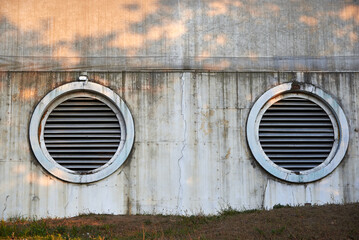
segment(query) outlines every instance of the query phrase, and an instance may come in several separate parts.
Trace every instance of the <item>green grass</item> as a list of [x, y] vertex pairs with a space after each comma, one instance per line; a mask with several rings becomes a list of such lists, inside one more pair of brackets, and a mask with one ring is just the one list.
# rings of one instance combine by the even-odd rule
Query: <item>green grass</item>
[[[177, 238], [185, 236], [189, 236], [197, 229], [201, 226], [221, 219], [239, 214], [245, 214], [255, 212], [259, 210], [247, 210], [241, 212], [229, 207], [220, 211], [219, 215], [207, 216], [177, 216], [174, 224], [166, 229], [159, 229], [150, 232], [146, 230], [146, 227], [150, 227], [154, 223], [148, 219], [144, 220], [142, 231], [135, 232], [130, 236], [125, 237], [115, 236], [111, 231], [117, 227], [111, 224], [95, 225], [67, 226], [59, 225], [57, 226], [49, 225], [47, 221], [43, 219], [39, 220], [16, 217], [10, 219], [7, 222], [3, 221], [0, 222], [0, 238], [53, 239], [107, 239], [141, 239], [145, 236], [146, 239], [160, 239], [165, 236], [171, 238]], [[99, 221], [106, 219], [107, 215], [83, 214], [78, 217], [93, 217]], [[204, 237], [200, 237], [200, 239], [205, 239]]]
[[80, 227], [74, 226], [70, 227], [66, 226], [49, 226], [45, 220], [40, 220], [38, 221], [30, 221], [19, 223], [6, 223], [5, 221], [1, 221], [0, 226], [0, 238], [10, 237], [23, 238], [31, 239], [31, 237], [35, 239], [72, 239], [81, 238], [96, 239], [101, 238], [101, 234], [109, 230], [110, 226], [106, 225], [98, 226], [85, 225]]
[[[230, 207], [221, 210], [217, 215], [177, 216], [152, 215], [130, 216], [115, 216], [107, 215], [87, 214], [79, 216], [75, 219], [28, 219], [17, 216], [6, 221], [0, 221], [0, 239], [56, 239], [60, 240], [67, 239], [144, 239], [232, 239], [233, 234], [239, 234], [244, 228], [249, 235], [241, 235], [245, 238], [249, 236], [260, 238], [278, 239], [297, 238], [293, 234], [306, 237], [309, 232], [305, 229], [298, 233], [298, 218], [302, 223], [306, 215], [310, 222], [310, 227], [315, 222], [320, 230], [324, 226], [331, 230], [331, 225], [320, 225], [327, 223], [323, 219], [334, 209], [339, 209], [341, 206], [303, 207], [297, 207], [289, 208], [289, 206], [279, 204], [274, 206], [274, 211], [258, 210], [252, 209], [240, 211]], [[349, 228], [344, 230], [347, 237], [356, 239], [359, 235], [358, 229], [359, 215], [355, 214], [357, 208], [349, 205], [350, 209], [349, 213], [342, 216], [345, 220], [351, 220], [340, 227]], [[315, 238], [319, 234], [316, 230], [310, 233]], [[313, 214], [312, 211], [316, 211], [323, 215], [316, 218], [317, 214]], [[334, 212], [335, 217], [341, 216]], [[214, 229], [218, 226], [220, 226], [218, 231]], [[125, 225], [121, 229], [122, 221]], [[334, 230], [339, 226], [335, 225]], [[332, 219], [331, 215], [327, 219]], [[232, 230], [237, 229], [241, 231]]]

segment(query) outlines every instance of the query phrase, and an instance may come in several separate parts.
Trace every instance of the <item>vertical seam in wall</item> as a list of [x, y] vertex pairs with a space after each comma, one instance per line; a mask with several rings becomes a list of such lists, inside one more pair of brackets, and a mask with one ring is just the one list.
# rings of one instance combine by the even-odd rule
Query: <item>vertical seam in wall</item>
[[[11, 127], [12, 109], [12, 94], [13, 96], [12, 90], [12, 86], [11, 75], [9, 71], [8, 73], [8, 79], [9, 89], [9, 93], [8, 104], [9, 102], [8, 111], [8, 115], [7, 122], [8, 120], [8, 125], [7, 140], [8, 138], [7, 145], [7, 153], [11, 153]], [[8, 154], [6, 154], [6, 156], [7, 160], [11, 160], [11, 156]]]

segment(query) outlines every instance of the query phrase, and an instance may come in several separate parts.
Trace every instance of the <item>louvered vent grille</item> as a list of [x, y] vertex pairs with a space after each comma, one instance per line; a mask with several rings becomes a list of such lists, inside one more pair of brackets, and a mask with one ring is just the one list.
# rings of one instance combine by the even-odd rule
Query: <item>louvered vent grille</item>
[[289, 97], [281, 100], [270, 106], [264, 114], [259, 125], [259, 141], [265, 153], [274, 163], [283, 168], [297, 172], [311, 169], [321, 164], [329, 155], [333, 146], [334, 140], [334, 131], [332, 123], [326, 112], [317, 104], [307, 99], [296, 97]]
[[105, 164], [113, 157], [119, 146], [121, 139], [121, 130], [119, 121], [112, 109], [104, 103], [94, 98], [88, 97], [76, 97], [65, 101], [57, 106], [49, 115], [44, 128], [44, 139], [46, 148], [54, 160], [59, 164], [68, 169], [83, 172], [90, 171], [100, 167]]

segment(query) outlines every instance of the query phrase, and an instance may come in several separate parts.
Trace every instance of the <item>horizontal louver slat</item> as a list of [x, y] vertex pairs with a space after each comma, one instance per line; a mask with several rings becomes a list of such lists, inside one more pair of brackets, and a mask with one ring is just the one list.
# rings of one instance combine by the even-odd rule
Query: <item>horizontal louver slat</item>
[[305, 165], [309, 163], [322, 163], [323, 161], [324, 160], [316, 159], [291, 159], [290, 163], [286, 160], [278, 159], [274, 160], [273, 161], [273, 162], [278, 163], [294, 164], [300, 164]]
[[102, 166], [104, 164], [98, 165], [100, 164], [94, 165], [74, 165], [60, 164], [64, 167], [75, 171], [89, 171], [95, 169], [96, 169]]
[[104, 103], [96, 99], [88, 97], [75, 97], [67, 100], [56, 107], [49, 115], [44, 128], [44, 141], [49, 153], [56, 162], [66, 168], [71, 170], [85, 172], [93, 170], [107, 163], [113, 156], [117, 150], [121, 139], [121, 131], [119, 121], [113, 110]]
[[308, 170], [313, 168], [317, 166], [319, 164], [309, 164], [305, 165], [293, 164], [294, 165], [290, 164], [291, 165], [287, 164], [282, 164], [281, 167], [294, 171], [299, 170]]
[[87, 159], [85, 163], [83, 160], [70, 160], [72, 161], [66, 160], [59, 160], [56, 162], [63, 164], [68, 164], [66, 165], [73, 164], [90, 164], [88, 165], [93, 164], [103, 164], [107, 163], [107, 160], [94, 160], [88, 161]]
[[[309, 112], [311, 113], [307, 112], [286, 112], [285, 115], [288, 116], [303, 116], [303, 115], [305, 116], [309, 114], [311, 114], [313, 116], [326, 116], [326, 113], [320, 112]], [[283, 112], [266, 112], [265, 116], [282, 116], [284, 115]]]
[[319, 152], [326, 152], [324, 153], [330, 152], [331, 149], [329, 148], [311, 149], [301, 149], [291, 148], [277, 149], [269, 148], [271, 149], [265, 148], [264, 148], [266, 153], [302, 153]]
[[58, 105], [60, 106], [58, 107], [67, 106], [106, 106], [105, 104], [97, 101], [67, 101]]
[[54, 159], [59, 158], [87, 158], [85, 159], [94, 158], [104, 158], [109, 159], [114, 155], [110, 154], [89, 154], [87, 155], [83, 154], [79, 155], [73, 154], [51, 154], [51, 155]]
[[82, 128], [87, 128], [85, 129], [95, 128], [99, 129], [106, 128], [118, 128], [118, 124], [114, 123], [107, 123], [105, 124], [101, 123], [91, 124], [87, 123], [75, 124], [74, 123], [68, 124], [63, 124], [47, 123], [46, 127], [47, 129], [54, 128], [59, 129], [66, 128], [64, 129]]
[[269, 147], [276, 148], [290, 148], [295, 147], [296, 149], [305, 148], [331, 148], [333, 144], [329, 143], [314, 143], [310, 144], [302, 143], [272, 143], [274, 144], [268, 143], [263, 143], [261, 144], [263, 148]]
[[66, 111], [109, 111], [109, 109], [106, 105], [106, 107], [102, 107], [94, 106], [95, 107], [89, 106], [79, 106], [71, 107], [67, 106], [65, 107], [58, 107], [53, 110], [53, 112]]
[[108, 152], [112, 153], [116, 152], [117, 149], [48, 149], [49, 153], [55, 153], [59, 152], [66, 153], [99, 153]]
[[311, 132], [297, 133], [284, 133], [280, 132], [278, 133], [272, 132], [274, 133], [261, 133], [260, 132], [259, 137], [333, 137], [334, 135], [335, 134], [331, 132], [325, 133], [315, 133]]
[[45, 129], [44, 134], [65, 134], [70, 133], [68, 134], [75, 133], [119, 133], [121, 132], [120, 129], [64, 129], [58, 129], [54, 130], [46, 130]]
[[116, 143], [120, 142], [120, 139], [114, 139], [108, 138], [110, 139], [52, 139], [54, 140], [50, 139], [45, 140], [46, 143], [112, 143], [116, 142]]
[[297, 101], [289, 101], [281, 100], [281, 101], [276, 103], [276, 106], [295, 106], [293, 107], [302, 106], [312, 106], [316, 107], [317, 105], [314, 103], [305, 102]]
[[298, 154], [300, 153], [292, 154], [273, 154], [269, 153], [266, 155], [270, 158], [284, 158], [288, 159], [295, 158], [326, 158], [327, 156], [327, 154]]
[[70, 117], [74, 117], [75, 116], [80, 117], [95, 116], [97, 115], [102, 116], [114, 116], [116, 115], [112, 112], [103, 112], [99, 113], [93, 112], [55, 112], [51, 114], [53, 115], [52, 116]]
[[333, 138], [260, 138], [260, 142], [300, 142], [302, 143], [307, 142], [333, 142]]
[[275, 128], [261, 127], [260, 130], [260, 132], [296, 132], [327, 132], [332, 133], [333, 131], [333, 129], [329, 128], [282, 128]]
[[261, 126], [281, 126], [281, 127], [286, 126], [292, 126], [299, 127], [304, 126], [302, 127], [315, 126], [321, 126], [325, 127], [332, 126], [331, 122], [264, 122], [260, 124], [262, 125]]
[[106, 148], [117, 148], [118, 146], [118, 144], [93, 144], [90, 143], [86, 144], [48, 144], [45, 146], [49, 149], [54, 148], [101, 148], [99, 149]]
[[306, 117], [302, 116], [290, 117], [267, 117], [263, 116], [262, 121], [307, 121], [305, 122], [312, 121], [330, 121], [330, 119], [325, 117]]
[[320, 112], [321, 108], [319, 107], [295, 107], [295, 109], [292, 108], [294, 107], [279, 107], [274, 104], [274, 106], [270, 108], [269, 112], [270, 111], [295, 111], [293, 110], [298, 111], [317, 111], [319, 110]]
[[334, 130], [330, 119], [326, 112], [317, 104], [307, 99], [296, 97], [292, 97], [283, 99], [271, 105], [263, 115], [259, 127], [259, 140], [264, 151], [270, 160], [279, 166], [294, 171], [304, 171], [315, 167], [321, 164], [328, 156], [333, 146], [334, 138]]
[[88, 133], [84, 134], [48, 134], [44, 134], [45, 138], [118, 138], [122, 137], [118, 134], [87, 134]]
[[91, 121], [96, 122], [118, 122], [118, 119], [115, 117], [90, 117], [78, 118], [80, 117], [67, 118], [49, 117], [47, 120], [47, 122], [82, 122], [87, 121], [87, 122]]

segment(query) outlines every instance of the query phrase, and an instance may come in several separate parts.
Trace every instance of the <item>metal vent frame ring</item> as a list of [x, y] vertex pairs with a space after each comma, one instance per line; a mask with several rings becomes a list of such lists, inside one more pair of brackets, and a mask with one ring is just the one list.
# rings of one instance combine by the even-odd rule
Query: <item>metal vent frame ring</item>
[[[247, 125], [246, 129], [248, 145], [254, 157], [263, 168], [272, 175], [278, 178], [289, 182], [298, 183], [304, 183], [316, 181], [328, 175], [340, 164], [346, 153], [349, 142], [349, 127], [348, 122], [342, 109], [333, 97], [319, 88], [311, 84], [305, 83], [292, 82], [290, 83], [285, 83], [270, 89], [261, 96], [260, 96], [251, 109], [247, 121]], [[335, 134], [333, 147], [329, 155], [325, 161], [319, 165], [309, 170], [294, 172], [281, 167], [271, 161], [264, 151], [259, 140], [259, 125], [263, 115], [265, 112], [273, 103], [278, 101], [287, 95], [296, 95], [315, 101], [328, 115], [331, 120]]]
[[[51, 91], [39, 102], [34, 111], [30, 121], [29, 132], [29, 138], [31, 147], [35, 156], [39, 162], [49, 173], [62, 180], [75, 183], [88, 183], [98, 181], [112, 174], [124, 163], [131, 151], [134, 141], [134, 122], [130, 111], [123, 100], [112, 90], [99, 84], [90, 82], [72, 82], [63, 85]], [[54, 108], [63, 102], [75, 96], [86, 96], [84, 95], [93, 97], [102, 101], [113, 110], [119, 120], [121, 131], [125, 131], [121, 135], [121, 142], [116, 152], [108, 162], [100, 167], [91, 171], [85, 172], [74, 171], [66, 168], [57, 163], [51, 156], [47, 150], [44, 141], [44, 127], [48, 116]]]

